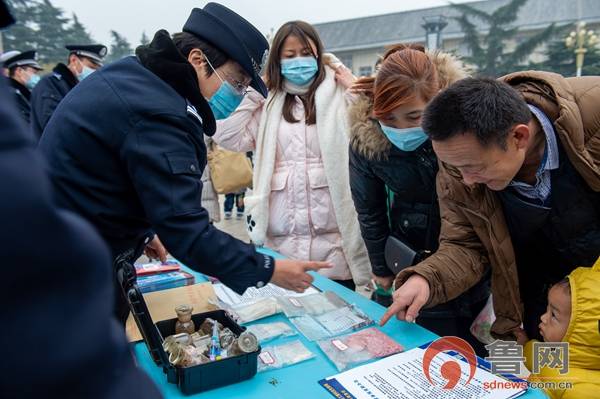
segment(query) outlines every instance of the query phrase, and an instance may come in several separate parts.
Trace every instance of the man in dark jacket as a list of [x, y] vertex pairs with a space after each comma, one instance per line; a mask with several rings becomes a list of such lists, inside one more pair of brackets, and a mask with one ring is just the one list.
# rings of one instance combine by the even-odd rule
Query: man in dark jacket
[[[81, 398], [159, 398], [160, 394], [146, 375], [136, 368], [125, 335], [112, 316], [112, 303], [106, 300], [112, 293], [111, 267], [108, 249], [90, 225], [72, 213], [58, 209], [54, 203], [48, 177], [44, 171], [44, 163], [21, 118], [17, 116], [9, 88], [0, 79], [0, 185], [5, 188], [0, 199], [0, 218], [2, 222], [0, 236], [2, 260], [7, 267], [3, 268], [0, 317], [2, 321], [0, 340], [4, 343], [0, 379], [0, 391], [5, 398], [31, 398], [48, 397]], [[0, 28], [10, 21], [4, 3], [0, 0]]]
[[[216, 3], [210, 3], [203, 9], [194, 9], [175, 43], [166, 31], [158, 31], [150, 45], [138, 48], [136, 57], [129, 57], [103, 68], [76, 86], [59, 105], [43, 134], [39, 147], [49, 159], [49, 167], [61, 205], [76, 211], [94, 224], [111, 248], [113, 258], [136, 259], [155, 231], [171, 254], [192, 268], [216, 277], [240, 294], [249, 286], [261, 287], [270, 281], [283, 287], [299, 291], [306, 289], [314, 279], [306, 272], [327, 266], [318, 262], [280, 261], [258, 253], [253, 245], [242, 243], [210, 225], [207, 211], [201, 206], [202, 174], [206, 164], [206, 149], [203, 135], [213, 135], [216, 125], [212, 110], [225, 117], [238, 106], [249, 84], [266, 96], [266, 88], [259, 75], [261, 61], [268, 45], [265, 39], [252, 25], [230, 10]], [[125, 322], [128, 312], [123, 300], [119, 297], [117, 312], [120, 319]]]
[[40, 80], [38, 73], [43, 69], [36, 61], [37, 55], [36, 51], [30, 50], [15, 55], [5, 60], [3, 67], [8, 70], [8, 82], [13, 92], [13, 97], [16, 102], [20, 116], [28, 125], [30, 120], [31, 104], [30, 106], [31, 91]]
[[31, 94], [31, 128], [35, 137], [39, 138], [58, 104], [75, 85], [96, 70], [102, 66], [103, 57], [107, 54], [107, 48], [103, 45], [98, 44], [84, 45], [79, 45], [75, 44], [64, 46], [70, 51], [68, 59], [68, 64], [58, 63], [54, 68], [52, 73], [42, 78]]

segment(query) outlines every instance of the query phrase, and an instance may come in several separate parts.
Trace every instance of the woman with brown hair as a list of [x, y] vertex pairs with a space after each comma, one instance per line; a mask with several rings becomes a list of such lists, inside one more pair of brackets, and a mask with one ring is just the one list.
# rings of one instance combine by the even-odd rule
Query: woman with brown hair
[[[360, 223], [362, 235], [367, 247], [378, 294], [374, 299], [386, 306], [391, 305], [391, 296], [383, 294], [391, 291], [395, 274], [401, 269], [419, 261], [437, 249], [440, 226], [440, 217], [435, 185], [438, 163], [430, 142], [420, 126], [421, 116], [426, 105], [438, 92], [466, 75], [460, 64], [450, 55], [442, 52], [427, 52], [420, 45], [398, 45], [387, 51], [375, 77], [361, 79], [355, 86], [363, 91], [355, 100], [350, 110], [351, 137], [350, 142], [350, 179], [353, 197]], [[469, 332], [470, 325], [489, 297], [489, 289], [485, 283], [451, 302], [421, 312], [416, 322], [439, 335], [455, 335], [467, 339], [482, 354], [483, 348]]]
[[369, 281], [370, 268], [365, 246], [362, 240], [348, 182], [348, 129], [345, 89], [354, 79], [350, 72], [331, 55], [323, 54], [323, 46], [315, 28], [301, 20], [283, 24], [274, 37], [266, 67], [265, 80], [270, 93], [266, 101], [252, 89], [230, 117], [218, 123], [215, 139], [220, 145], [230, 150], [241, 152], [255, 151], [254, 190], [245, 200], [249, 236], [255, 244], [267, 246], [291, 258], [330, 262], [334, 267], [319, 271], [324, 275], [352, 289]]

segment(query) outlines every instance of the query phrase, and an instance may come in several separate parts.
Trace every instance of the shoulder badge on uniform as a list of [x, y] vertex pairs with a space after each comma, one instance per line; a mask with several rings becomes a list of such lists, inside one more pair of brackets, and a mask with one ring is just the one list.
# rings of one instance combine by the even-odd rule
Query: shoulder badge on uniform
[[203, 123], [203, 121], [199, 114], [194, 106], [188, 103], [187, 108], [187, 113], [192, 115], [201, 123]]

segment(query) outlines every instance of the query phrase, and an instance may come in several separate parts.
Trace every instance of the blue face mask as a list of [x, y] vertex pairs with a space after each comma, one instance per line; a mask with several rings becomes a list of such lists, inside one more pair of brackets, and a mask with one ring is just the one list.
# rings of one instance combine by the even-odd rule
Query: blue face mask
[[35, 74], [32, 74], [28, 80], [26, 81], [25, 85], [29, 90], [33, 90], [33, 88], [37, 85], [40, 80], [41, 79], [39, 75]]
[[215, 119], [219, 120], [227, 118], [239, 105], [245, 96], [237, 92], [231, 84], [226, 81], [222, 81], [222, 84], [212, 97], [207, 101], [214, 115]]
[[82, 71], [78, 76], [79, 81], [81, 81], [92, 74], [95, 70], [84, 65], [83, 66]]
[[281, 72], [285, 79], [296, 85], [305, 85], [313, 79], [318, 70], [317, 60], [313, 57], [296, 57], [294, 58], [281, 60]]
[[409, 152], [416, 150], [420, 146], [429, 138], [424, 132], [421, 127], [408, 128], [404, 129], [395, 128], [384, 125], [380, 123], [383, 132], [391, 143], [402, 151]]

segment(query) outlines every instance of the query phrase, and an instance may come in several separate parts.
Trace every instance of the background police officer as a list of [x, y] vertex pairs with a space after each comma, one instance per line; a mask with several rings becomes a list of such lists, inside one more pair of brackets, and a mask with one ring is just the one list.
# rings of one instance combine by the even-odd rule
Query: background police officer
[[[102, 68], [76, 86], [60, 103], [42, 135], [40, 148], [46, 156], [60, 204], [77, 212], [92, 222], [111, 247], [113, 258], [134, 261], [154, 234], [158, 235], [168, 251], [191, 268], [219, 278], [225, 284], [241, 294], [249, 286], [261, 287], [270, 281], [283, 287], [301, 292], [310, 286], [313, 279], [307, 271], [331, 266], [324, 263], [274, 259], [257, 252], [253, 245], [244, 243], [213, 227], [206, 210], [201, 206], [202, 174], [206, 164], [204, 134], [213, 135], [216, 129], [215, 116], [225, 118], [240, 104], [249, 84], [266, 97], [266, 87], [260, 76], [260, 64], [268, 46], [266, 39], [251, 24], [227, 8], [210, 2], [202, 9], [194, 8], [181, 33], [173, 39], [165, 30], [157, 32], [149, 45], [138, 47], [135, 57], [128, 57]], [[117, 295], [117, 314], [122, 322], [126, 321], [128, 309], [122, 297]]]
[[8, 77], [8, 69], [4, 67], [4, 62], [10, 58], [11, 58], [16, 55], [20, 54], [20, 52], [15, 50], [11, 50], [3, 53], [0, 55], [0, 59], [1, 75], [7, 77]]
[[6, 59], [3, 65], [8, 71], [8, 76], [9, 84], [13, 92], [13, 96], [16, 102], [20, 114], [23, 120], [28, 124], [30, 120], [30, 103], [31, 91], [40, 80], [39, 72], [43, 69], [37, 62], [37, 55], [35, 50], [29, 50], [15, 55]]
[[54, 68], [52, 73], [42, 78], [31, 94], [31, 128], [35, 136], [39, 138], [58, 104], [77, 83], [88, 76], [103, 65], [102, 61], [107, 52], [106, 46], [100, 44], [82, 45], [75, 44], [64, 46], [69, 51], [68, 64], [58, 63]]

